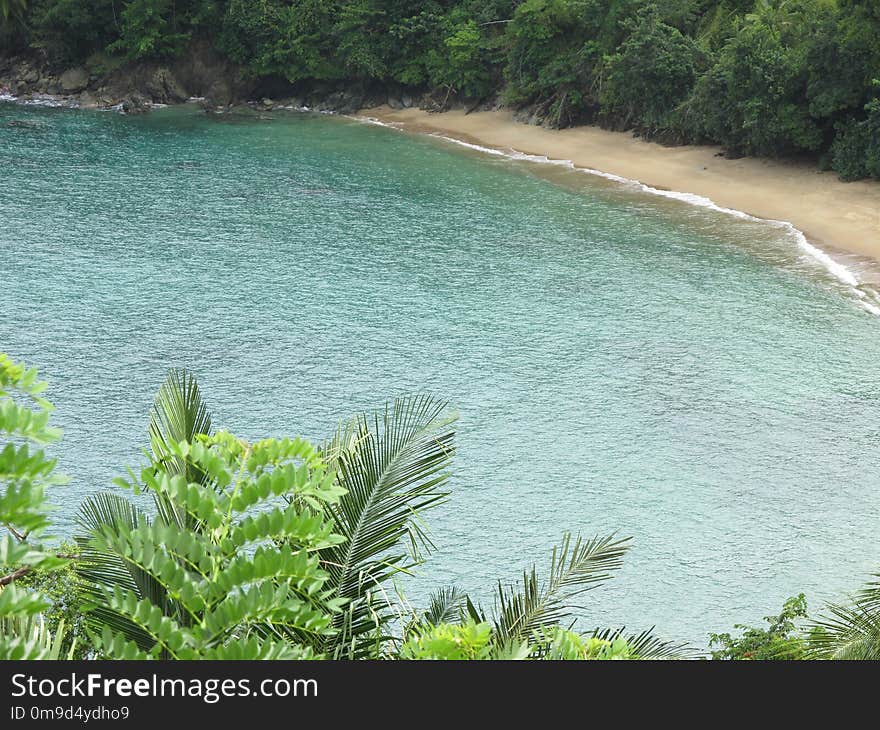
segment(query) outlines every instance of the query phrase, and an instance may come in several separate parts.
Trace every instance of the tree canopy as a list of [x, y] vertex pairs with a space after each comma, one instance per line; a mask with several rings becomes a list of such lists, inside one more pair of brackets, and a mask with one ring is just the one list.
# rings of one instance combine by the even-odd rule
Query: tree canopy
[[4, 0], [0, 2], [0, 43], [13, 51], [36, 47], [58, 64], [86, 64], [101, 69], [109, 56], [117, 62], [170, 59], [186, 53], [193, 40], [201, 40], [252, 76], [284, 80], [292, 84], [369, 83], [433, 92], [445, 103], [452, 97], [478, 102], [497, 95], [512, 106], [527, 106], [535, 118], [553, 127], [592, 122], [675, 141], [718, 143], [734, 154], [771, 156], [811, 154], [846, 179], [880, 176], [880, 88], [880, 11], [873, 0], [332, 0], [48, 0]]

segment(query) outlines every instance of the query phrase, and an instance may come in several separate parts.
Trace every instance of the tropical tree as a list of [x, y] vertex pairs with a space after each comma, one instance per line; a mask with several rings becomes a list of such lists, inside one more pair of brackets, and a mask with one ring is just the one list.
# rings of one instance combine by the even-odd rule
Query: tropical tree
[[656, 5], [648, 5], [631, 24], [632, 34], [621, 44], [616, 53], [605, 59], [605, 78], [600, 97], [603, 117], [624, 128], [639, 126], [651, 131], [671, 126], [671, 112], [690, 93], [695, 79], [698, 50], [696, 44], [677, 29], [663, 22]]
[[815, 622], [810, 638], [810, 655], [815, 658], [843, 660], [880, 660], [880, 573], [873, 577], [879, 579], [869, 583], [856, 594], [849, 603], [830, 604], [827, 608], [827, 614]]
[[[441, 488], [448, 476], [445, 469], [452, 457], [452, 418], [442, 416], [445, 405], [427, 397], [399, 399], [380, 416], [359, 416], [342, 425], [333, 439], [312, 454], [333, 481], [333, 499], [310, 500], [308, 506], [323, 525], [333, 525], [334, 537], [318, 545], [296, 533], [274, 536], [289, 551], [317, 556], [321, 565], [322, 601], [335, 609], [325, 632], [305, 632], [295, 623], [275, 623], [263, 631], [310, 648], [318, 655], [355, 658], [377, 655], [391, 636], [388, 627], [400, 613], [395, 610], [390, 580], [420, 564], [432, 545], [417, 516], [446, 497]], [[156, 487], [161, 476], [209, 493], [217, 491], [217, 476], [208, 472], [201, 460], [193, 460], [193, 448], [212, 442], [210, 417], [195, 378], [184, 371], [172, 371], [159, 391], [150, 415], [151, 465], [143, 472], [140, 485], [152, 495], [157, 517], [152, 519], [119, 494], [108, 493], [86, 500], [79, 514], [81, 560], [76, 564], [84, 600], [93, 607], [87, 620], [94, 633], [109, 625], [117, 635], [147, 651], [155, 638], [110, 596], [119, 588], [138, 601], [146, 600], [166, 617], [185, 627], [200, 618], [182, 605], [178, 590], [171, 590], [150, 567], [130, 558], [125, 544], [106, 539], [106, 535], [160, 527], [177, 530], [204, 541], [213, 539], [207, 523], [176, 491]], [[280, 493], [289, 510], [301, 509], [304, 495], [296, 490]], [[260, 442], [250, 448], [267, 449], [272, 442]], [[119, 484], [129, 487], [137, 485], [131, 480]]]
[[[133, 593], [138, 599], [149, 598], [154, 604], [162, 607], [166, 615], [182, 619], [187, 614], [147, 570], [115, 550], [102, 547], [93, 540], [93, 535], [117, 528], [135, 529], [139, 524], [150, 524], [150, 518], [120, 494], [107, 492], [86, 499], [81, 506], [77, 520], [80, 530], [77, 539], [82, 559], [76, 564], [77, 584], [84, 605], [91, 607], [86, 616], [87, 629], [100, 632], [106, 624], [144, 648], [150, 647], [150, 639], [103, 599], [104, 591], [118, 586]], [[207, 479], [189, 460], [178, 457], [175, 452], [176, 444], [194, 443], [198, 437], [212, 435], [211, 422], [196, 379], [185, 370], [171, 370], [159, 390], [150, 411], [149, 430], [152, 463], [170, 477], [183, 477], [186, 482], [205, 486]], [[154, 490], [151, 494], [159, 520], [163, 523], [191, 530], [197, 526], [193, 516], [163, 492]]]
[[[574, 602], [582, 595], [606, 582], [621, 565], [630, 542], [628, 538], [620, 539], [613, 535], [583, 540], [566, 533], [558, 547], [553, 548], [547, 580], [540, 579], [535, 566], [524, 572], [518, 584], [498, 582], [492, 611], [488, 612], [474, 603], [468, 595], [455, 588], [443, 588], [433, 594], [429, 607], [421, 616], [415, 616], [407, 627], [403, 654], [415, 658], [419, 654], [426, 658], [445, 642], [469, 637], [465, 643], [480, 637], [478, 658], [566, 658], [575, 659], [612, 658], [673, 658], [690, 654], [686, 646], [660, 640], [649, 631], [627, 635], [623, 628], [596, 628], [584, 634], [573, 631], [575, 611], [582, 612], [585, 608]], [[448, 629], [448, 625], [459, 625], [461, 632]]]
[[0, 353], [0, 451], [0, 524], [7, 529], [0, 539], [0, 659], [34, 659], [57, 658], [60, 646], [47, 630], [39, 614], [49, 606], [49, 601], [39, 592], [23, 588], [19, 581], [35, 570], [54, 570], [65, 564], [65, 559], [45, 549], [38, 542], [49, 526], [45, 496], [46, 487], [63, 483], [64, 479], [54, 473], [55, 461], [46, 455], [42, 446], [57, 440], [61, 432], [49, 425], [52, 405], [41, 396], [47, 384], [39, 379], [37, 370], [12, 361], [7, 355]]
[[224, 431], [209, 436], [210, 424], [195, 380], [187, 372], [173, 371], [157, 396], [151, 419], [152, 460], [138, 475], [116, 481], [117, 485], [135, 492], [145, 491], [153, 497], [157, 515], [150, 517], [121, 495], [106, 493], [86, 501], [81, 512], [80, 558], [77, 565], [84, 602], [91, 607], [89, 623], [98, 655], [112, 658], [233, 659], [313, 658], [319, 639], [334, 633], [332, 618], [342, 605], [326, 586], [329, 576], [320, 564], [317, 551], [344, 541], [323, 514], [326, 506], [337, 501], [342, 493], [333, 472], [313, 446], [302, 439], [263, 439], [251, 444]]
[[[359, 415], [340, 426], [333, 438], [317, 449], [299, 441], [264, 440], [250, 445], [226, 433], [211, 434], [211, 420], [194, 377], [183, 371], [172, 371], [159, 391], [150, 416], [150, 464], [139, 474], [117, 484], [151, 494], [157, 515], [151, 518], [123, 496], [107, 493], [87, 500], [81, 509], [78, 572], [82, 600], [91, 607], [86, 621], [101, 655], [183, 657], [232, 655], [309, 656], [336, 658], [426, 658], [434, 650], [418, 649], [435, 632], [482, 637], [488, 624], [490, 637], [480, 651], [490, 658], [535, 658], [567, 651], [582, 659], [607, 654], [647, 657], [674, 655], [680, 647], [656, 640], [648, 633], [624, 637], [622, 630], [594, 630], [584, 636], [546, 633], [572, 618], [575, 598], [606, 581], [620, 565], [629, 541], [611, 537], [582, 540], [566, 536], [553, 554], [547, 582], [540, 581], [534, 566], [519, 585], [499, 584], [492, 618], [456, 588], [436, 591], [426, 612], [407, 617], [398, 597], [394, 579], [418, 569], [433, 547], [423, 523], [425, 512], [445, 501], [448, 469], [454, 454], [454, 417], [443, 402], [424, 396], [400, 398], [375, 415]], [[225, 596], [250, 594], [257, 574], [268, 602], [270, 588], [283, 591], [272, 600], [298, 601], [303, 615], [244, 613], [240, 602], [223, 611], [225, 631], [212, 635]], [[248, 555], [287, 569], [286, 573], [250, 565]], [[310, 591], [306, 596], [293, 589], [305, 579], [293, 569], [308, 571]], [[289, 473], [291, 458], [301, 461], [306, 471]], [[231, 585], [225, 577], [233, 565], [240, 582]], [[235, 501], [236, 489], [251, 495], [246, 502]], [[311, 562], [292, 563], [290, 556]]]
[[325, 517], [334, 521], [337, 531], [346, 538], [344, 542], [321, 551], [321, 559], [331, 577], [329, 584], [347, 607], [333, 619], [338, 631], [324, 644], [324, 650], [333, 657], [360, 658], [377, 655], [393, 637], [388, 629], [400, 616], [391, 582], [396, 577], [410, 573], [424, 561], [434, 545], [422, 523], [424, 512], [442, 503], [448, 495], [444, 488], [453, 454], [454, 416], [445, 415], [446, 404], [427, 396], [399, 398], [381, 414], [357, 416], [340, 427], [335, 437], [324, 448], [325, 457], [336, 470], [339, 486], [345, 491], [337, 503], [327, 506]]
[[765, 617], [768, 627], [752, 627], [738, 623], [733, 628], [741, 630], [740, 636], [733, 636], [729, 633], [710, 634], [709, 645], [713, 647], [712, 658], [718, 660], [798, 660], [807, 658], [808, 647], [808, 636], [803, 630], [802, 624], [807, 617], [807, 603], [804, 593], [786, 600], [779, 615]]
[[[340, 606], [325, 589], [327, 575], [314, 552], [343, 540], [321, 516], [320, 506], [340, 496], [334, 478], [311, 445], [300, 439], [265, 439], [251, 444], [225, 432], [172, 446], [175, 455], [205, 475], [205, 483], [192, 482], [153, 463], [125, 485], [134, 490], [144, 489], [154, 495], [157, 504], [166, 500], [198, 528], [194, 530], [158, 516], [152, 521], [131, 507], [124, 519], [106, 520], [83, 538], [83, 572], [99, 578], [88, 588], [91, 598], [103, 608], [101, 629], [93, 638], [99, 656], [114, 658], [233, 659], [313, 659], [312, 637], [332, 633], [331, 616]], [[130, 576], [103, 573], [102, 555], [116, 555], [127, 565], [150, 578], [146, 588], [125, 579]], [[305, 638], [296, 642], [290, 638], [295, 633]], [[278, 502], [283, 495], [291, 497], [290, 502]], [[295, 539], [298, 549], [289, 547]]]

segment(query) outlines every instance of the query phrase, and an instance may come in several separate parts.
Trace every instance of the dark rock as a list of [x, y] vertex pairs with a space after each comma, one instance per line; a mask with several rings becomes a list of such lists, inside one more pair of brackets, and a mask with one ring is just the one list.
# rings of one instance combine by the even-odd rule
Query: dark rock
[[122, 111], [127, 114], [139, 114], [147, 112], [150, 108], [148, 100], [141, 94], [137, 93], [133, 93], [128, 97], [122, 100]]
[[229, 106], [234, 100], [234, 95], [230, 83], [222, 78], [217, 78], [212, 81], [204, 96], [209, 103], [214, 106]]
[[322, 99], [319, 98], [312, 106], [317, 109], [323, 111], [331, 111], [343, 114], [350, 114], [356, 112], [362, 107], [363, 99], [363, 94], [358, 91], [350, 90], [334, 91]]
[[405, 108], [411, 108], [413, 105], [413, 97], [408, 94], [404, 94], [401, 99], [402, 106]]
[[387, 103], [388, 97], [387, 92], [374, 89], [366, 93], [362, 101], [362, 108], [374, 108]]
[[533, 106], [525, 106], [517, 109], [513, 111], [513, 119], [518, 122], [535, 126], [541, 126], [544, 122], [544, 116]]
[[77, 93], [85, 89], [88, 85], [90, 79], [87, 71], [80, 67], [76, 67], [67, 70], [61, 75], [59, 83], [62, 92], [66, 94], [72, 94]]
[[176, 78], [168, 68], [158, 68], [147, 81], [145, 85], [145, 89], [155, 102], [167, 104], [172, 103], [179, 103], [187, 100], [190, 96], [183, 88]]
[[393, 96], [389, 96], [387, 102], [388, 106], [389, 106], [393, 109], [397, 110], [405, 108], [402, 102], [399, 98]]
[[303, 99], [300, 97], [288, 97], [279, 100], [275, 103], [275, 107], [283, 109], [290, 108], [298, 108], [303, 106]]

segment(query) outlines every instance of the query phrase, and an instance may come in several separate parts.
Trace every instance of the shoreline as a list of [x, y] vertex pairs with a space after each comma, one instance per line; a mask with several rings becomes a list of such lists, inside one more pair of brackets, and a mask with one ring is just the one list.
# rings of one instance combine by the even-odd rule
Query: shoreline
[[[812, 163], [758, 158], [725, 159], [719, 146], [666, 146], [638, 138], [627, 132], [615, 132], [592, 126], [553, 129], [517, 122], [509, 110], [466, 112], [460, 109], [437, 113], [413, 107], [395, 108], [385, 105], [362, 108], [351, 115], [329, 110], [325, 112], [386, 126], [410, 133], [430, 135], [486, 153], [552, 164], [597, 175], [624, 185], [636, 186], [649, 193], [775, 226], [790, 233], [799, 247], [857, 296], [863, 308], [880, 317], [880, 181], [841, 182], [833, 172], [818, 171]], [[20, 104], [127, 112], [122, 103], [109, 106], [71, 95], [34, 94], [22, 97], [0, 92], [0, 101]], [[265, 111], [320, 111], [324, 110], [266, 100], [227, 107], [226, 113], [239, 106]], [[157, 108], [197, 103], [208, 112], [203, 98], [191, 98], [179, 104], [149, 103], [139, 106], [135, 113]]]
[[466, 113], [460, 110], [432, 113], [413, 108], [397, 110], [384, 106], [360, 110], [358, 119], [372, 120], [410, 132], [430, 134], [490, 151], [524, 155], [559, 162], [618, 181], [639, 184], [649, 191], [688, 201], [688, 196], [701, 199], [689, 201], [787, 228], [803, 236], [802, 246], [844, 283], [858, 289], [862, 285], [880, 286], [880, 183], [872, 181], [841, 182], [833, 172], [820, 172], [807, 163], [750, 158], [730, 159], [720, 156], [719, 146], [689, 146], [669, 147], [637, 138], [626, 132], [615, 132], [588, 125], [558, 130], [518, 123], [507, 110]]

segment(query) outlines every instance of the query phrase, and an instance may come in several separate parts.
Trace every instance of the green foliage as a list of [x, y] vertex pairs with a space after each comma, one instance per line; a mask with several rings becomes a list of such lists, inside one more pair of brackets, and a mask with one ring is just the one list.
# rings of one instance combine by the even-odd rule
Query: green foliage
[[344, 69], [336, 54], [339, 40], [334, 27], [335, 3], [322, 0], [297, 0], [293, 3], [274, 0], [259, 2], [252, 0], [229, 0], [223, 18], [218, 47], [235, 61], [245, 65], [255, 75], [279, 75], [293, 82], [305, 79], [322, 80], [344, 78]]
[[827, 615], [814, 622], [810, 637], [810, 658], [842, 660], [880, 660], [880, 580], [880, 575], [874, 575], [875, 580], [869, 583], [863, 588], [847, 603], [829, 605], [826, 610]]
[[107, 48], [111, 51], [118, 52], [133, 60], [172, 56], [179, 52], [189, 37], [188, 33], [180, 32], [175, 16], [176, 3], [172, 0], [129, 0], [121, 12], [121, 21], [118, 39]]
[[718, 142], [737, 153], [770, 156], [820, 148], [823, 138], [821, 126], [811, 116], [805, 102], [807, 81], [803, 36], [810, 33], [815, 20], [804, 10], [789, 10], [785, 3], [766, 5], [762, 13], [751, 15], [739, 25], [736, 33], [719, 52], [716, 62], [698, 81], [690, 102], [686, 122], [699, 136]]
[[864, 106], [865, 118], [853, 117], [839, 125], [837, 134], [831, 148], [832, 160], [832, 167], [843, 180], [853, 180], [868, 177], [880, 179], [880, 99], [875, 99]]
[[2, 644], [0, 655], [5, 660], [52, 660], [77, 658], [72, 646], [65, 651], [64, 640], [66, 635], [64, 622], [57, 624], [53, 632], [40, 614], [27, 615], [19, 614], [0, 617], [0, 640]]
[[[48, 425], [51, 405], [40, 396], [45, 387], [34, 371], [0, 354], [0, 431], [7, 441], [0, 453], [0, 520], [10, 531], [0, 548], [0, 658], [229, 659], [372, 658], [482, 660], [494, 659], [604, 660], [688, 657], [687, 647], [657, 639], [650, 631], [627, 635], [622, 628], [575, 630], [582, 596], [607, 581], [621, 565], [629, 541], [611, 536], [585, 540], [564, 535], [543, 578], [533, 565], [517, 583], [498, 582], [494, 604], [488, 613], [455, 587], [434, 592], [426, 611], [407, 616], [394, 596], [393, 579], [419, 567], [432, 546], [420, 518], [444, 500], [454, 432], [444, 404], [427, 397], [401, 398], [375, 416], [361, 415], [340, 426], [334, 438], [318, 449], [302, 439], [263, 439], [250, 443], [223, 431], [215, 433], [197, 381], [187, 371], [170, 371], [150, 411], [150, 461], [142, 470], [116, 482], [118, 487], [152, 496], [155, 512], [148, 515], [119, 493], [105, 493], [84, 501], [77, 544], [51, 553], [34, 541], [48, 529], [44, 489], [62, 481], [40, 447], [57, 439], [60, 433]], [[808, 611], [803, 594], [790, 599], [764, 629], [738, 625], [741, 635], [712, 634], [710, 641], [715, 659], [880, 659], [880, 582], [869, 584], [849, 604], [829, 606], [830, 616], [802, 629]]]
[[698, 50], [694, 42], [682, 35], [679, 30], [662, 22], [656, 7], [652, 5], [640, 14], [632, 33], [620, 46], [618, 52], [608, 58], [605, 82], [600, 97], [604, 115], [618, 119], [625, 128], [634, 125], [651, 130], [670, 127], [672, 112], [688, 95], [695, 80]]
[[11, 49], [29, 46], [43, 50], [58, 64], [86, 63], [98, 76], [114, 70], [119, 62], [173, 58], [198, 41], [241, 66], [245, 75], [327, 91], [351, 82], [364, 91], [384, 86], [394, 94], [428, 92], [432, 108], [497, 97], [513, 107], [526, 107], [528, 119], [556, 128], [595, 120], [615, 129], [633, 129], [670, 140], [719, 144], [735, 155], [778, 156], [812, 154], [828, 163], [844, 179], [877, 177], [876, 124], [871, 81], [880, 77], [880, 16], [874, 3], [851, 0], [416, 0], [93, 0], [3, 0], [0, 4], [0, 43]]
[[401, 649], [400, 658], [412, 660], [486, 660], [494, 658], [494, 647], [492, 641], [492, 626], [487, 623], [477, 623], [472, 620], [460, 625], [450, 624], [441, 624], [431, 627], [408, 640]]
[[537, 657], [549, 660], [615, 660], [638, 659], [629, 641], [619, 636], [612, 639], [600, 638], [596, 636], [583, 636], [573, 631], [557, 626], [543, 628], [536, 633], [535, 644]]
[[485, 59], [488, 47], [475, 21], [467, 20], [462, 23], [449, 28], [440, 48], [429, 52], [426, 63], [429, 80], [433, 86], [445, 87], [468, 97], [482, 97], [490, 92], [493, 79], [490, 66]]
[[[417, 87], [428, 83], [428, 67], [429, 59], [437, 58], [439, 63], [444, 55], [440, 41], [448, 31], [442, 11], [430, 4], [426, 4], [425, 9], [409, 17], [402, 17], [391, 23], [388, 30], [389, 38], [393, 41], [396, 52], [392, 53], [389, 63], [389, 75], [392, 80], [406, 86]], [[434, 85], [441, 85], [443, 81], [434, 81]]]
[[598, 31], [595, 14], [583, 12], [583, 7], [571, 0], [527, 0], [518, 6], [507, 31], [507, 56], [505, 75], [508, 85], [505, 95], [509, 103], [516, 104], [534, 103], [538, 105], [538, 112], [556, 126], [566, 126], [584, 117], [595, 104], [593, 84], [593, 72], [601, 58], [600, 48], [594, 39]]
[[448, 494], [443, 490], [454, 451], [453, 417], [444, 415], [445, 404], [426, 397], [400, 398], [380, 416], [358, 416], [342, 426], [324, 450], [326, 461], [335, 468], [342, 497], [325, 508], [325, 517], [346, 540], [319, 553], [329, 575], [328, 585], [337, 599], [345, 602], [345, 609], [333, 619], [337, 632], [323, 644], [323, 651], [337, 658], [361, 658], [381, 652], [383, 646], [392, 639], [388, 629], [400, 613], [392, 599], [390, 582], [396, 577], [414, 571], [433, 546], [420, 520], [425, 511], [442, 503]]
[[26, 14], [28, 7], [28, 0], [0, 0], [0, 27], [22, 22]]
[[583, 636], [571, 630], [556, 626], [545, 627], [536, 633], [532, 646], [525, 642], [512, 643], [502, 640], [490, 623], [470, 619], [460, 624], [445, 623], [428, 626], [408, 639], [401, 649], [400, 658], [406, 660], [498, 660], [502, 659], [579, 660], [614, 660], [639, 659], [625, 638], [604, 639], [593, 636]]
[[[54, 638], [58, 643], [59, 658], [68, 657], [78, 659], [88, 658], [90, 647], [90, 641], [85, 628], [85, 619], [79, 599], [78, 578], [74, 560], [70, 560], [59, 568], [52, 570], [36, 569], [21, 578], [17, 583], [26, 588], [37, 593], [46, 599], [48, 605], [41, 613], [39, 630]], [[76, 545], [67, 543], [59, 546], [58, 553], [66, 555], [76, 555]]]
[[[315, 551], [342, 541], [321, 513], [323, 505], [337, 501], [341, 491], [314, 448], [304, 440], [266, 439], [251, 444], [224, 432], [171, 446], [174, 456], [204, 475], [204, 481], [191, 481], [155, 462], [142, 470], [139, 479], [120, 480], [118, 485], [152, 494], [154, 498], [174, 505], [184, 524], [166, 522], [161, 516], [152, 521], [131, 511], [115, 520], [93, 521], [80, 541], [83, 549], [81, 574], [92, 579], [86, 590], [94, 604], [104, 609], [91, 625], [97, 650], [104, 657], [127, 658], [220, 659], [309, 658], [314, 656], [308, 641], [293, 641], [291, 635], [322, 636], [332, 633], [331, 618], [341, 605], [325, 588], [329, 575], [321, 568]], [[115, 574], [103, 571], [102, 555], [117, 555], [123, 563], [149, 577], [148, 587], [122, 583]], [[283, 629], [287, 640], [274, 638]], [[288, 497], [290, 502], [277, 503], [280, 497]]]
[[[621, 564], [629, 541], [608, 536], [585, 540], [565, 534], [559, 546], [553, 548], [547, 580], [540, 580], [535, 566], [524, 573], [520, 584], [498, 583], [493, 609], [490, 615], [457, 589], [441, 589], [432, 596], [428, 610], [413, 619], [405, 629], [405, 652], [412, 658], [430, 658], [431, 652], [453, 651], [450, 642], [466, 643], [471, 651], [483, 653], [478, 658], [570, 658], [575, 659], [618, 658], [677, 658], [689, 655], [687, 647], [657, 639], [650, 631], [626, 636], [623, 629], [596, 629], [584, 637], [572, 631], [574, 609], [584, 609], [574, 603], [575, 599], [606, 582]], [[485, 637], [482, 625], [492, 629], [484, 643], [476, 644], [474, 637]], [[449, 625], [467, 626], [468, 633], [461, 635], [452, 630]]]
[[739, 624], [734, 626], [742, 632], [740, 636], [734, 638], [730, 633], [710, 634], [710, 647], [718, 647], [712, 651], [712, 658], [719, 660], [798, 660], [807, 658], [808, 638], [799, 625], [807, 616], [807, 604], [804, 593], [786, 600], [779, 615], [765, 617], [768, 628], [757, 628]]
[[65, 562], [36, 543], [49, 525], [45, 500], [45, 488], [64, 481], [54, 474], [55, 461], [47, 457], [41, 447], [58, 439], [61, 433], [48, 424], [53, 406], [41, 396], [47, 384], [38, 379], [38, 373], [0, 353], [0, 489], [0, 525], [7, 527], [0, 539], [0, 659], [39, 659], [53, 656], [56, 642], [46, 631], [38, 614], [51, 605], [46, 596], [22, 586], [19, 580], [33, 570], [52, 570], [60, 568]]
[[113, 0], [95, 0], [85, 3], [80, 0], [32, 0], [27, 32], [31, 44], [46, 51], [52, 60], [59, 63], [79, 63], [95, 52], [103, 50], [118, 37], [118, 21]]
[[151, 519], [118, 494], [105, 494], [85, 501], [80, 515], [79, 558], [77, 569], [82, 602], [90, 608], [86, 621], [98, 656], [115, 658], [239, 658], [313, 658], [316, 639], [333, 635], [332, 618], [343, 605], [326, 586], [330, 575], [321, 567], [317, 551], [343, 542], [323, 512], [343, 494], [333, 473], [313, 446], [301, 439], [264, 439], [250, 444], [223, 431], [209, 436], [210, 424], [197, 384], [187, 372], [172, 371], [158, 394], [151, 416], [152, 461], [138, 475], [116, 481], [118, 486], [153, 496], [157, 514]]
[[623, 557], [628, 547], [628, 540], [619, 540], [611, 536], [589, 540], [576, 539], [573, 543], [570, 534], [565, 534], [559, 547], [553, 549], [548, 579], [543, 583], [539, 578], [535, 566], [523, 573], [520, 585], [498, 584], [495, 609], [495, 630], [503, 641], [530, 641], [534, 633], [543, 627], [560, 624], [569, 618], [573, 599], [608, 580], [613, 572], [621, 567]]

